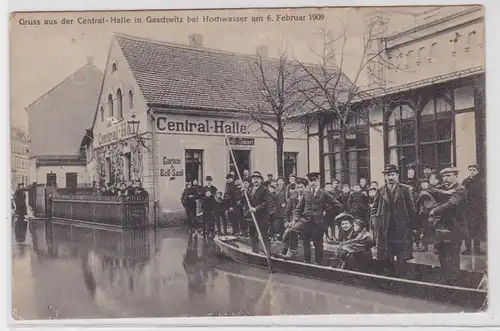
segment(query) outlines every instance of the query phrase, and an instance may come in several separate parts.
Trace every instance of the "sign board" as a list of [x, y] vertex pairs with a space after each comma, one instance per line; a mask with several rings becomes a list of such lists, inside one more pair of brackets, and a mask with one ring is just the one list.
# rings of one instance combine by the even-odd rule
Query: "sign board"
[[[229, 145], [234, 146], [232, 145], [245, 146], [251, 146], [255, 145], [255, 139], [253, 138], [246, 138], [234, 137], [230, 137], [228, 138], [229, 142]], [[227, 146], [228, 142], [226, 139], [226, 144]]]
[[232, 120], [221, 120], [207, 119], [203, 120], [191, 118], [189, 119], [175, 119], [174, 117], [164, 116], [157, 116], [155, 120], [156, 122], [156, 127], [159, 133], [204, 133], [227, 134], [249, 134], [247, 126], [238, 121]]

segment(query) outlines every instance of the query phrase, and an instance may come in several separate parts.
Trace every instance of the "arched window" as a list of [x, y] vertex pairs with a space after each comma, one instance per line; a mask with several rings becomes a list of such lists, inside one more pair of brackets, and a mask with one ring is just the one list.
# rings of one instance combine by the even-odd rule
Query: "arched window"
[[112, 72], [118, 71], [117, 70], [117, 65], [118, 64], [114, 63], [112, 65]]
[[405, 68], [408, 69], [412, 67], [415, 61], [415, 52], [412, 50], [411, 50], [407, 52], [406, 59]]
[[426, 49], [425, 47], [421, 47], [419, 50], [417, 58], [416, 66], [420, 66], [420, 64], [424, 62], [425, 58], [425, 53]]
[[469, 33], [467, 37], [467, 43], [465, 49], [466, 53], [467, 52], [478, 43], [477, 42], [476, 35], [477, 37], [476, 31], [473, 31]]
[[113, 117], [114, 116], [113, 99], [112, 95], [110, 93], [108, 96], [108, 111], [109, 117]]
[[436, 53], [438, 43], [432, 43], [431, 48], [430, 46], [428, 61], [430, 63], [434, 61], [434, 57]]
[[118, 119], [122, 119], [123, 117], [123, 99], [121, 89], [118, 89], [117, 92], [117, 117]]
[[398, 105], [388, 114], [387, 129], [387, 146], [389, 154], [389, 162], [399, 166], [402, 174], [402, 180], [406, 180], [406, 174], [409, 166], [416, 163], [421, 171], [426, 166], [436, 170], [453, 165], [453, 116], [451, 94], [450, 90], [440, 90], [429, 96], [424, 106], [419, 109], [414, 109], [406, 104]]
[[103, 122], [105, 118], [104, 113], [104, 109], [101, 105], [100, 110], [101, 123], [102, 122]]
[[132, 90], [129, 90], [128, 94], [129, 108], [129, 109], [133, 109], [134, 105], [133, 93]]

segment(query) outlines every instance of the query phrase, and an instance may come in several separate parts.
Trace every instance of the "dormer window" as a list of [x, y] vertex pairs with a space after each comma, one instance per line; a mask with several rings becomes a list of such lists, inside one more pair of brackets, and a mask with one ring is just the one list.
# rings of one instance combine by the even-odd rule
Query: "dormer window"
[[117, 71], [117, 65], [118, 64], [114, 63], [112, 65], [112, 73], [116, 71]]

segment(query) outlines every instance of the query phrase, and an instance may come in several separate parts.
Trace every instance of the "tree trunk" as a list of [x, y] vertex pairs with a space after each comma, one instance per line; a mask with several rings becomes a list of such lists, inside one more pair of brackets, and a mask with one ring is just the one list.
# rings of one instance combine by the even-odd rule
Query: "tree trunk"
[[276, 150], [277, 164], [277, 168], [278, 176], [284, 176], [284, 131], [282, 127], [278, 127], [276, 139]]
[[346, 124], [341, 121], [340, 126], [340, 135], [339, 139], [340, 147], [340, 164], [341, 168], [339, 181], [344, 184], [348, 178], [349, 176], [347, 164], [347, 160], [346, 155], [347, 157], [346, 144], [346, 130], [345, 125]]

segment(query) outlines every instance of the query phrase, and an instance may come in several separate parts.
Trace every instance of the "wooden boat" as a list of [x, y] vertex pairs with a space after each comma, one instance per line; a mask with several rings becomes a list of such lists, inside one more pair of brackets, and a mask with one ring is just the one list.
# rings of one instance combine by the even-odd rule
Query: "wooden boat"
[[[455, 285], [447, 285], [442, 278], [440, 268], [435, 266], [412, 263], [407, 263], [408, 274], [403, 278], [384, 275], [384, 270], [379, 262], [373, 259], [373, 265], [370, 266], [370, 273], [336, 268], [331, 266], [329, 262], [334, 255], [334, 250], [326, 244], [323, 265], [304, 263], [299, 255], [296, 260], [288, 260], [275, 256], [279, 249], [277, 244], [273, 243], [271, 260], [272, 272], [281, 272], [346, 284], [390, 293], [446, 303], [450, 303], [479, 310], [485, 307], [487, 295], [487, 290], [478, 288], [484, 279], [485, 273], [467, 270], [462, 270]], [[259, 254], [252, 252], [249, 239], [241, 237], [227, 236], [213, 238], [219, 255], [241, 263], [267, 268], [268, 264], [265, 256], [261, 251]]]

